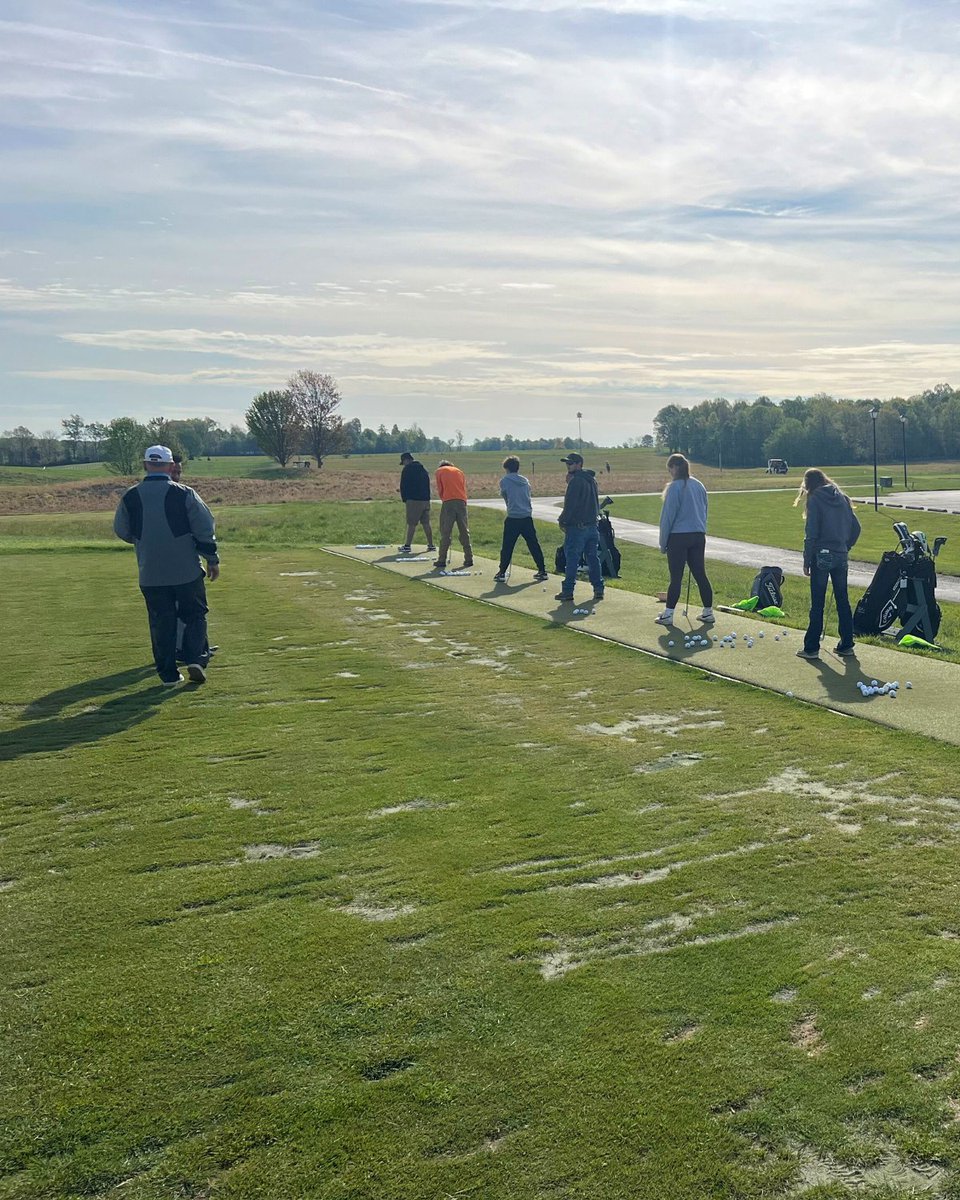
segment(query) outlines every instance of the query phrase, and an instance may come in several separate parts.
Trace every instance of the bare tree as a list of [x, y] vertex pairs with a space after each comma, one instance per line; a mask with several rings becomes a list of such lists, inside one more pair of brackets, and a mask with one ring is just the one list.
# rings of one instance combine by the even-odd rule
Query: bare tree
[[286, 467], [287, 463], [302, 443], [304, 432], [303, 420], [299, 405], [289, 391], [269, 391], [258, 394], [245, 414], [248, 430], [261, 450], [277, 460], [281, 467]]
[[334, 411], [339, 407], [342, 397], [332, 376], [302, 369], [290, 377], [287, 390], [298, 406], [304, 429], [306, 445], [317, 461], [318, 468], [322, 466], [324, 457], [344, 449], [348, 444], [348, 438], [343, 426], [342, 418]]

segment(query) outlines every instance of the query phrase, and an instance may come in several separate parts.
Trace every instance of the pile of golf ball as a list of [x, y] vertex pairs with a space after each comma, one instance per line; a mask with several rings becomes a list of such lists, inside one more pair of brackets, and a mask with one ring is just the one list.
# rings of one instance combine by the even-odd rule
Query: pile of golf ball
[[[879, 695], [886, 695], [896, 699], [900, 685], [900, 681], [892, 681], [881, 684], [874, 678], [869, 684], [861, 680], [857, 682], [857, 687], [863, 697]], [[912, 682], [908, 680], [905, 684], [905, 689], [912, 689]]]

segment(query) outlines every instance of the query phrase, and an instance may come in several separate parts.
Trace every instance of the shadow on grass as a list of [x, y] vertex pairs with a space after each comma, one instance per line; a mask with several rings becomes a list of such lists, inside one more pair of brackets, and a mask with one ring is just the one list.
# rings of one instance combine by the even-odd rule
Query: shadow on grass
[[67, 688], [58, 690], [37, 698], [26, 707], [22, 714], [22, 720], [34, 720], [52, 715], [73, 704], [134, 685], [154, 673], [154, 667], [145, 665], [94, 679], [84, 680]]
[[160, 705], [177, 693], [181, 689], [167, 689], [156, 686], [113, 698], [91, 712], [85, 712], [68, 717], [39, 720], [0, 733], [0, 763], [32, 755], [62, 751], [72, 746], [98, 741], [111, 735], [131, 729], [150, 718]]

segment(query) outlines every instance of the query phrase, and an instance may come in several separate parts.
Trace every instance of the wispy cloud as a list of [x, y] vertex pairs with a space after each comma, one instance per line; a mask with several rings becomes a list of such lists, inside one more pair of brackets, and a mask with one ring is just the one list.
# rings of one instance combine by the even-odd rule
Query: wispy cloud
[[0, 304], [10, 328], [0, 346], [28, 422], [83, 408], [99, 418], [142, 384], [176, 403], [246, 408], [251, 394], [306, 363], [334, 370], [345, 384], [348, 408], [370, 424], [406, 417], [443, 428], [455, 403], [465, 430], [542, 431], [558, 419], [555, 399], [601, 414], [612, 438], [646, 429], [660, 404], [719, 394], [896, 394], [960, 377], [954, 332], [960, 325], [960, 244], [955, 196], [960, 169], [960, 86], [950, 5], [905, 6], [902, 0], [611, 0], [398, 0], [322, 7], [286, 0], [275, 24], [247, 6], [219, 0], [145, 6], [54, 0], [39, 13], [16, 0], [5, 11], [0, 92], [7, 222]]

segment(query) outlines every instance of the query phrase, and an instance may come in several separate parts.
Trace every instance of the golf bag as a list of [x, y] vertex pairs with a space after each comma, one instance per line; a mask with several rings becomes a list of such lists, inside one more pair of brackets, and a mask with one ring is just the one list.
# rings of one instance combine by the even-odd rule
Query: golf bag
[[931, 553], [924, 535], [917, 532], [909, 533], [904, 523], [895, 523], [894, 527], [900, 540], [900, 550], [884, 552], [873, 579], [858, 604], [854, 613], [854, 633], [860, 635], [876, 635], [885, 631], [899, 618], [902, 633], [912, 633], [930, 642], [935, 640], [941, 621], [941, 610], [935, 599], [936, 575], [934, 560], [945, 539], [937, 539]]
[[[614, 531], [609, 518], [604, 510], [614, 503], [610, 497], [606, 497], [600, 506], [601, 510], [598, 522], [599, 552], [602, 576], [618, 578], [621, 562], [621, 553], [616, 545]], [[555, 552], [555, 570], [557, 574], [566, 574], [566, 556], [562, 543]], [[582, 554], [578, 570], [586, 570], [586, 563]]]
[[773, 606], [782, 609], [782, 589], [785, 579], [782, 569], [777, 566], [763, 566], [753, 580], [751, 596], [758, 596], [757, 609]]

